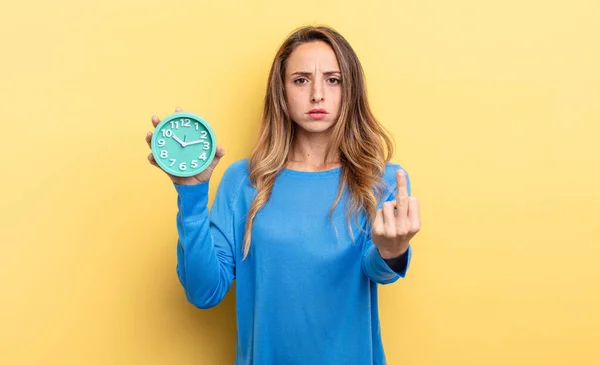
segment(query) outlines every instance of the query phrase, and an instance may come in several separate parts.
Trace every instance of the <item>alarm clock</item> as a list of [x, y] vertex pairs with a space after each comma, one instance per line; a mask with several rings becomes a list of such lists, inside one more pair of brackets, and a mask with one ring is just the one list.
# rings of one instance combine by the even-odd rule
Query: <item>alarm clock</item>
[[216, 140], [214, 132], [206, 120], [195, 114], [187, 112], [178, 112], [168, 116], [157, 125], [153, 134], [151, 144], [151, 151], [158, 166], [168, 173], [180, 177], [187, 177], [197, 175], [206, 169], [214, 158], [216, 151]]

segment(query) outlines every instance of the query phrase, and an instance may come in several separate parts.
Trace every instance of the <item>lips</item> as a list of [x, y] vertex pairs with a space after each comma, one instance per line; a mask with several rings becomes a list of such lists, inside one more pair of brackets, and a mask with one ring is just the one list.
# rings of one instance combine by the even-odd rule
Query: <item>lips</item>
[[313, 109], [306, 114], [328, 114], [328, 112], [324, 109]]
[[313, 119], [323, 119], [329, 113], [324, 109], [313, 109], [307, 113], [310, 118]]

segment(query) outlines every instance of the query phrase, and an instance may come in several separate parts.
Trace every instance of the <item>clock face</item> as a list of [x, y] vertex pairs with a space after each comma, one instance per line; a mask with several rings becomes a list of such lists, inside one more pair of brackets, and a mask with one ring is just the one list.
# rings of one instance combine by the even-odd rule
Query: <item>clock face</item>
[[209, 124], [202, 117], [186, 112], [179, 112], [170, 115], [158, 124], [153, 134], [151, 146], [154, 159], [161, 168], [172, 175], [183, 177], [193, 176], [200, 173], [208, 167], [213, 159], [216, 152], [216, 141], [214, 133]]

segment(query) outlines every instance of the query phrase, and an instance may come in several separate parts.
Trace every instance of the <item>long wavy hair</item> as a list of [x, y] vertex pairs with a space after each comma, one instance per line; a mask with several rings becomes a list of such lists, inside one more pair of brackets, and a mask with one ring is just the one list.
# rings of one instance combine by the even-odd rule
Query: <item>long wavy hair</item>
[[264, 206], [270, 197], [276, 177], [286, 166], [291, 150], [294, 134], [295, 123], [290, 119], [284, 86], [286, 62], [291, 53], [302, 43], [321, 41], [331, 46], [336, 56], [340, 67], [343, 91], [339, 117], [332, 127], [331, 136], [325, 155], [326, 159], [335, 148], [339, 154], [341, 166], [341, 176], [337, 196], [329, 212], [330, 219], [346, 188], [349, 190], [349, 205], [347, 215], [348, 223], [352, 215], [356, 218], [360, 211], [364, 211], [370, 223], [374, 220], [379, 200], [382, 196], [384, 189], [383, 176], [386, 164], [390, 161], [394, 149], [393, 142], [388, 132], [375, 118], [370, 108], [367, 98], [364, 72], [356, 54], [345, 38], [332, 28], [325, 26], [305, 26], [294, 30], [281, 45], [273, 61], [269, 75], [258, 141], [249, 160], [250, 182], [257, 191], [249, 210], [245, 229], [244, 248], [244, 260], [250, 251], [252, 225], [257, 214]]

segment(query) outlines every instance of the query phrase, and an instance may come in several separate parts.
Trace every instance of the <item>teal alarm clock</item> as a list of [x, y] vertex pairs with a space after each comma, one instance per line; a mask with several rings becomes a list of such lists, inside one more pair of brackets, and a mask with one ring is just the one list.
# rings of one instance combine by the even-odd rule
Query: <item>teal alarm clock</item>
[[166, 172], [179, 177], [187, 177], [197, 175], [206, 169], [214, 158], [216, 151], [216, 140], [214, 132], [206, 120], [199, 116], [188, 112], [178, 112], [168, 116], [156, 126], [151, 143], [151, 149], [156, 163]]

